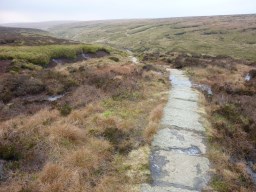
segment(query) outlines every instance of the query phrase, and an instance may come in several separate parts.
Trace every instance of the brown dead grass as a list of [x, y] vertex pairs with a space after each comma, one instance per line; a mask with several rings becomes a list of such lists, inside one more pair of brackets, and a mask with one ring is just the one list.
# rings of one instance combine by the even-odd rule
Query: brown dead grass
[[70, 191], [79, 192], [85, 189], [85, 187], [80, 185], [79, 176], [78, 172], [65, 168], [59, 165], [55, 164], [48, 163], [39, 175], [38, 182], [38, 190], [44, 192], [50, 192], [48, 191], [55, 192], [63, 192], [65, 191], [72, 192]]
[[146, 141], [146, 142], [150, 144], [152, 141], [155, 134], [156, 134], [159, 127], [159, 126], [158, 124], [154, 122], [150, 122], [146, 128], [145, 127], [144, 133], [144, 137]]
[[61, 123], [57, 123], [47, 128], [47, 133], [49, 133], [50, 137], [53, 139], [60, 139], [62, 138], [67, 139], [73, 142], [84, 142], [86, 138], [86, 132], [83, 130], [71, 124]]
[[108, 176], [103, 177], [101, 181], [97, 186], [95, 189], [95, 192], [110, 192], [117, 191], [130, 192], [131, 190], [131, 188], [124, 183], [122, 183], [123, 179], [123, 178], [115, 176], [110, 175], [106, 175]]
[[80, 168], [84, 170], [88, 175], [88, 176], [98, 168], [100, 164], [100, 156], [98, 156], [98, 153], [87, 148], [81, 148], [67, 155], [65, 164], [71, 167]]
[[144, 137], [146, 141], [146, 142], [150, 144], [152, 140], [154, 135], [155, 135], [158, 130], [160, 121], [162, 117], [163, 113], [164, 104], [160, 104], [154, 108], [150, 113], [149, 117], [149, 121], [148, 125], [145, 129], [143, 135], [144, 133]]
[[164, 104], [160, 104], [154, 108], [150, 113], [149, 119], [151, 120], [149, 121], [158, 122], [161, 120], [163, 113]]

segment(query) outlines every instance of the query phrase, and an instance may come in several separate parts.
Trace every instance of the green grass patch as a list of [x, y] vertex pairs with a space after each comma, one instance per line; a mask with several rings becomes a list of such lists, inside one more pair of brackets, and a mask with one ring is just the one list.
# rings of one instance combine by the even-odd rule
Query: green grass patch
[[211, 185], [213, 188], [215, 190], [219, 192], [227, 192], [229, 191], [229, 187], [227, 183], [220, 178], [218, 177], [214, 177], [211, 183]]
[[67, 116], [71, 113], [72, 109], [70, 105], [66, 104], [65, 104], [59, 108], [60, 114], [63, 116]]
[[87, 45], [79, 44], [77, 45], [55, 45], [33, 46], [1, 46], [0, 49], [0, 59], [6, 60], [7, 59], [14, 59], [23, 60], [30, 63], [45, 66], [54, 58], [62, 58], [75, 59], [78, 54], [85, 53], [95, 53], [98, 51], [104, 51], [109, 52], [109, 50], [103, 47], [94, 45]]

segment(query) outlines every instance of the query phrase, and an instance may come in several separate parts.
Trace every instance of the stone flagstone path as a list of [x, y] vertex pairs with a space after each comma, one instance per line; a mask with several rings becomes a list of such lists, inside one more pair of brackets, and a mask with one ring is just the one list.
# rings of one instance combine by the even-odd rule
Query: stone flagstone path
[[206, 149], [204, 142], [205, 137], [204, 136], [205, 128], [201, 122], [202, 118], [199, 112], [199, 96], [197, 91], [191, 88], [191, 83], [187, 76], [181, 71], [176, 69], [170, 69], [170, 79], [172, 86], [169, 96], [168, 102], [164, 110], [164, 115], [161, 122], [161, 128], [155, 136], [152, 145], [152, 153], [150, 159], [151, 174], [153, 181], [151, 185], [147, 184], [143, 184], [141, 190], [143, 192], [197, 192], [202, 190], [207, 184], [210, 178], [209, 173], [209, 160], [205, 157]]

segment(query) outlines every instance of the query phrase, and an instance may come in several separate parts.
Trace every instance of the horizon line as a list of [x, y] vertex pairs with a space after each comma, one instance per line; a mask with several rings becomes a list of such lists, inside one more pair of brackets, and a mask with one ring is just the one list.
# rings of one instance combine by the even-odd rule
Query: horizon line
[[127, 20], [146, 20], [163, 19], [167, 19], [184, 18], [188, 18], [205, 17], [210, 17], [227, 16], [231, 16], [248, 15], [255, 15], [256, 13], [240, 13], [236, 14], [227, 14], [209, 15], [201, 15], [183, 16], [166, 17], [144, 18], [124, 18], [108, 19], [104, 19], [86, 20], [48, 20], [36, 21], [26, 22], [28, 21], [22, 22], [15, 22], [1, 23], [0, 21], [0, 25], [18, 24], [36, 24], [40, 23], [55, 22], [86, 22], [103, 21], [110, 21]]

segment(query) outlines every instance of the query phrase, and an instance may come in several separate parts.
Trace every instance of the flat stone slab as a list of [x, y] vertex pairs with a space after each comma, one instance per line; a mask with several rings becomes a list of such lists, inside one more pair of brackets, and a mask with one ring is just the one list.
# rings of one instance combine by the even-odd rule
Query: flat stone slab
[[194, 155], [205, 154], [206, 152], [206, 147], [203, 142], [203, 136], [199, 134], [192, 132], [183, 130], [179, 130], [167, 128], [163, 129], [161, 129], [154, 138], [152, 145], [153, 149], [160, 150], [169, 150], [175, 151], [179, 153], [189, 154], [190, 155]]
[[186, 100], [176, 99], [171, 99], [170, 102], [167, 103], [166, 108], [168, 109], [173, 108], [180, 109], [184, 110], [197, 111], [199, 107], [198, 106], [197, 102], [190, 101]]
[[198, 113], [189, 111], [190, 110], [185, 110], [174, 108], [165, 108], [164, 111], [164, 116], [161, 122], [162, 125], [168, 125], [182, 128], [183, 129], [198, 131], [205, 131], [205, 129], [201, 123], [200, 120], [200, 116]]
[[188, 92], [187, 89], [179, 89], [175, 88], [174, 90], [173, 88], [169, 96], [169, 99], [178, 99], [192, 101], [197, 102], [198, 98], [198, 94], [197, 96], [196, 92], [192, 91]]
[[175, 70], [177, 71], [173, 70], [171, 72], [172, 74], [169, 79], [171, 82], [173, 86], [191, 87], [192, 85], [188, 77], [186, 76], [182, 73], [179, 72], [181, 71]]
[[144, 192], [199, 192], [194, 190], [189, 190], [180, 188], [172, 187], [165, 187], [155, 186], [151, 186], [147, 184], [143, 184], [141, 188], [141, 191]]
[[[209, 161], [207, 158], [199, 156], [191, 156], [170, 151], [158, 151], [153, 154], [151, 161], [151, 170], [152, 176], [154, 183], [152, 184], [159, 186], [173, 186], [179, 188], [190, 190], [200, 190], [206, 186], [209, 180], [208, 172], [210, 168], [209, 165]], [[157, 162], [160, 158], [161, 163]], [[155, 162], [156, 164], [158, 166], [155, 166]]]

